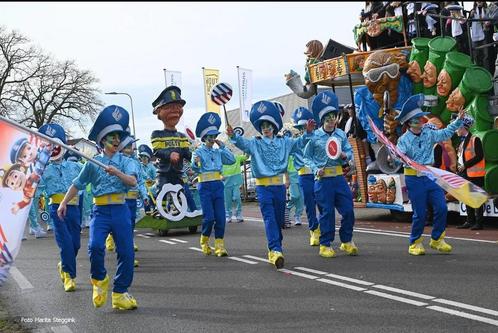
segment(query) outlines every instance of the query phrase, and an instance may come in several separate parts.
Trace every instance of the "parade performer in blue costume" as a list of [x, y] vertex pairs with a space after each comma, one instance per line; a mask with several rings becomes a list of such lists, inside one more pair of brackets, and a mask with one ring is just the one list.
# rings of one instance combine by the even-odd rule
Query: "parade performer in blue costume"
[[[352, 148], [343, 130], [336, 127], [339, 107], [337, 96], [331, 91], [324, 91], [313, 98], [312, 107], [313, 116], [320, 121], [320, 128], [316, 130], [313, 137], [305, 148], [304, 158], [309, 164], [315, 176], [315, 185], [314, 189], [316, 201], [320, 209], [319, 222], [321, 234], [319, 240], [320, 246], [319, 255], [326, 258], [335, 257], [335, 252], [331, 245], [335, 235], [335, 208], [342, 216], [341, 225], [339, 232], [341, 242], [340, 249], [350, 255], [357, 255], [358, 249], [352, 239], [355, 220], [352, 193], [343, 175], [342, 165], [344, 161], [353, 159]], [[330, 158], [327, 153], [328, 139], [335, 138], [340, 146], [340, 155], [334, 159]]]
[[[142, 144], [138, 147], [139, 156], [141, 163], [141, 177], [144, 179], [146, 188], [149, 194], [152, 193], [151, 189], [154, 184], [157, 174], [156, 168], [151, 161], [153, 154], [152, 149], [148, 145]], [[153, 210], [153, 202], [148, 201], [146, 204], [144, 201], [144, 208], [147, 213]]]
[[[54, 234], [56, 242], [60, 250], [60, 256], [61, 260], [57, 265], [60, 277], [66, 292], [74, 291], [76, 287], [76, 258], [80, 247], [81, 221], [78, 194], [68, 203], [65, 217], [60, 219], [57, 214], [57, 210], [66, 193], [70, 187], [73, 181], [79, 174], [82, 168], [80, 163], [71, 161], [63, 160], [64, 152], [61, 148], [54, 148], [56, 155], [52, 154], [51, 161], [47, 166], [42, 176], [41, 183], [49, 200], [49, 209], [50, 215], [54, 222]], [[38, 131], [44, 134], [57, 139], [66, 145], [66, 137], [64, 129], [59, 124], [45, 124]]]
[[104, 266], [105, 246], [105, 240], [109, 233], [113, 234], [117, 252], [117, 270], [114, 280], [114, 286], [112, 296], [112, 307], [116, 309], [128, 310], [137, 308], [137, 303], [134, 297], [129, 294], [128, 289], [133, 281], [134, 259], [132, 229], [129, 210], [125, 203], [125, 196], [129, 189], [137, 185], [137, 176], [135, 166], [131, 159], [118, 152], [118, 148], [122, 138], [126, 135], [125, 129], [128, 127], [129, 115], [127, 111], [121, 107], [112, 105], [103, 109], [95, 121], [88, 138], [103, 148], [103, 153], [94, 158], [107, 166], [106, 170], [88, 161], [69, 189], [59, 207], [58, 212], [59, 217], [63, 218], [67, 211], [67, 205], [77, 192], [85, 188], [88, 183], [92, 184], [95, 205], [93, 218], [90, 223], [88, 251], [90, 256], [91, 270], [91, 282], [93, 286], [93, 303], [96, 308], [103, 306], [107, 300], [109, 277]]
[[284, 259], [282, 245], [282, 234], [281, 229], [284, 223], [285, 207], [285, 186], [283, 182], [283, 175], [286, 171], [290, 154], [294, 152], [298, 146], [302, 146], [312, 135], [315, 121], [309, 120], [306, 127], [306, 134], [297, 139], [276, 135], [283, 127], [282, 118], [278, 107], [271, 101], [259, 101], [252, 106], [250, 113], [250, 120], [256, 130], [261, 133], [264, 137], [255, 137], [251, 139], [247, 139], [235, 134], [230, 126], [227, 127], [227, 134], [238, 148], [251, 156], [251, 171], [256, 180], [256, 191], [265, 226], [266, 235], [268, 243], [268, 261], [280, 269], [284, 264]]
[[[408, 195], [413, 209], [412, 226], [410, 237], [409, 254], [414, 255], [425, 255], [422, 236], [426, 220], [427, 205], [432, 206], [434, 211], [433, 224], [433, 229], [431, 234], [430, 247], [444, 253], [452, 252], [452, 247], [444, 241], [447, 217], [447, 208], [444, 191], [434, 181], [423, 175], [417, 173], [417, 171], [405, 165], [404, 172]], [[434, 144], [450, 139], [455, 132], [462, 124], [462, 120], [465, 114], [463, 108], [460, 109], [458, 118], [443, 129], [436, 130], [429, 126], [423, 126], [422, 117], [428, 113], [421, 110], [424, 100], [424, 94], [417, 94], [409, 98], [403, 106], [397, 118], [401, 124], [408, 124], [408, 129], [398, 140], [397, 146], [401, 152], [417, 163], [423, 165], [433, 165], [434, 161], [433, 150]]]
[[[319, 246], [320, 231], [319, 224], [316, 215], [316, 203], [314, 191], [314, 176], [310, 166], [305, 164], [304, 157], [304, 146], [298, 148], [294, 154], [294, 164], [299, 176], [298, 180], [303, 192], [304, 198], [304, 202], [309, 226], [310, 236], [310, 246]], [[294, 123], [294, 127], [303, 133], [308, 120], [314, 119], [313, 114], [307, 109], [303, 107], [299, 107], [292, 113], [292, 119]]]
[[[145, 202], [148, 202], [148, 196], [145, 187], [145, 183], [141, 175], [140, 170], [141, 169], [140, 164], [135, 155], [136, 146], [134, 142], [138, 141], [132, 136], [128, 135], [119, 143], [118, 150], [124, 155], [132, 160], [133, 164], [135, 164], [136, 174], [138, 174], [137, 185], [129, 190], [126, 194], [125, 201], [130, 211], [130, 215], [132, 228], [132, 235], [134, 235], [133, 231], [135, 227], [137, 212], [137, 199], [139, 198]], [[106, 249], [112, 252], [115, 248], [115, 244], [111, 233], [106, 240]], [[135, 258], [134, 263], [134, 267], [139, 267], [139, 262]], [[138, 246], [134, 243], [134, 250], [138, 251]]]
[[[221, 177], [221, 173], [224, 165], [234, 164], [235, 158], [231, 151], [227, 149], [221, 141], [215, 138], [220, 134], [221, 118], [217, 113], [209, 112], [202, 115], [197, 124], [196, 129], [196, 135], [204, 143], [194, 151], [192, 158], [192, 169], [199, 173], [198, 180], [199, 178], [198, 188], [203, 214], [203, 220], [200, 241], [202, 252], [206, 255], [211, 255], [211, 249], [208, 242], [214, 225], [215, 235], [215, 255], [219, 257], [228, 255], [224, 244], [225, 222], [224, 187]], [[212, 148], [215, 143], [219, 146], [219, 149]]]

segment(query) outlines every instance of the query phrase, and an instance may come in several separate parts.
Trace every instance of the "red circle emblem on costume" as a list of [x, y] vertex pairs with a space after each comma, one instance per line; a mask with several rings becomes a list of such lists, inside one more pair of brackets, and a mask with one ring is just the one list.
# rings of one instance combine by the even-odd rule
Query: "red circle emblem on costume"
[[335, 137], [331, 137], [327, 140], [326, 147], [326, 152], [328, 157], [332, 159], [336, 159], [340, 156], [341, 152], [341, 148], [339, 140]]

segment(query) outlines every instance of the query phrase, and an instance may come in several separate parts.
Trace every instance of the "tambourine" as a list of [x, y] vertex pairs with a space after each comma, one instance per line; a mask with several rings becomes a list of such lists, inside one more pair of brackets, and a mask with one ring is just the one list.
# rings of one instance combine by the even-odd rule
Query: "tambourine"
[[241, 127], [237, 127], [233, 128], [234, 135], [235, 134], [241, 136], [243, 136], [245, 132], [243, 128]]
[[325, 149], [328, 157], [334, 160], [339, 158], [342, 152], [341, 143], [338, 138], [337, 138], [333, 136], [327, 140]]

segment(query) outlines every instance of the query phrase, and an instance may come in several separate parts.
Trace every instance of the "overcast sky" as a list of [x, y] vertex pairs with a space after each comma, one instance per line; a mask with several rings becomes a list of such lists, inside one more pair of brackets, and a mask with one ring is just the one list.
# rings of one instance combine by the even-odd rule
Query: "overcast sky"
[[[142, 2], [112, 3], [88, 2], [63, 3], [1, 2], [0, 7], [0, 23], [10, 29], [18, 30], [47, 52], [59, 60], [73, 59], [80, 68], [91, 70], [100, 81], [99, 86], [102, 93], [111, 91], [126, 92], [133, 97], [136, 128], [139, 143], [150, 143], [151, 130], [162, 128], [162, 124], [152, 114], [151, 103], [165, 87], [163, 69], [182, 71], [182, 96], [187, 102], [184, 113], [184, 123], [194, 129], [198, 119], [205, 109], [203, 91], [202, 67], [219, 69], [221, 81], [231, 84], [234, 89], [234, 94], [226, 109], [238, 108], [237, 66], [253, 70], [253, 101], [272, 98], [289, 93], [290, 89], [285, 85], [284, 74], [293, 69], [303, 76], [305, 59], [303, 54], [306, 42], [316, 38], [325, 45], [329, 38], [350, 46], [354, 46], [352, 27], [358, 23], [358, 16], [364, 2], [304, 3], [267, 2], [225, 3], [177, 3], [173, 2], [153, 3]], [[131, 111], [129, 97], [101, 95], [105, 105], [117, 104]]]

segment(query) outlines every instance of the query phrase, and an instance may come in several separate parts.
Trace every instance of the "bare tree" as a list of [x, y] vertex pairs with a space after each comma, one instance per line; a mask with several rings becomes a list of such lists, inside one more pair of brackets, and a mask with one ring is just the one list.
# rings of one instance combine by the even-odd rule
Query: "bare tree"
[[24, 82], [35, 76], [42, 68], [38, 66], [43, 66], [44, 62], [38, 60], [46, 58], [38, 49], [29, 45], [30, 40], [18, 32], [14, 31], [9, 31], [4, 27], [0, 26], [0, 115], [9, 116], [13, 110], [9, 108], [8, 102], [16, 85]]
[[65, 61], [61, 63], [54, 62], [44, 68], [34, 77], [19, 84], [13, 95], [12, 102], [18, 104], [15, 120], [29, 127], [39, 127], [46, 123], [52, 122], [79, 125], [81, 129], [85, 129], [86, 122], [96, 116], [102, 105], [97, 96], [99, 92], [95, 85], [98, 81], [91, 72], [78, 69], [73, 61]]
[[58, 62], [34, 48], [28, 45], [29, 40], [16, 32], [8, 32], [0, 26], [0, 49], [2, 53], [0, 57], [0, 114], [8, 117], [28, 127], [38, 128], [46, 123], [53, 122], [61, 124], [70, 129], [77, 125], [84, 131], [88, 121], [94, 118], [103, 105], [98, 97], [99, 91], [96, 87], [98, 80], [89, 70], [80, 70], [73, 61]]

